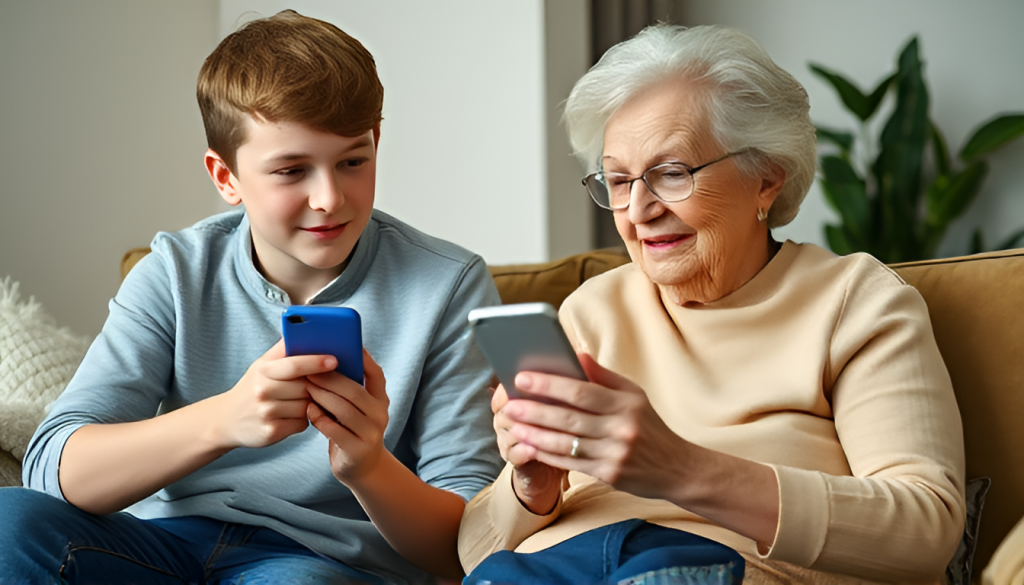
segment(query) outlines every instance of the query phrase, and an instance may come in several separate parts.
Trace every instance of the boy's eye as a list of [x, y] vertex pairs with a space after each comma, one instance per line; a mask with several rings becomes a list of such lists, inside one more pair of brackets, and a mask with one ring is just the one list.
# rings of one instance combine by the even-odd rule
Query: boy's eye
[[301, 168], [294, 167], [292, 168], [287, 168], [274, 171], [272, 174], [284, 178], [294, 179], [300, 177], [304, 170]]
[[363, 165], [368, 160], [365, 158], [356, 158], [354, 159], [349, 159], [342, 161], [340, 166], [345, 167], [358, 167]]

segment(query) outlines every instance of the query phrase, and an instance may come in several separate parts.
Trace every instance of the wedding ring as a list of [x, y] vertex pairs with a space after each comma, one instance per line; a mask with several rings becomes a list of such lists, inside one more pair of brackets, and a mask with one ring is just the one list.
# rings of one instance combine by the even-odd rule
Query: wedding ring
[[572, 447], [569, 456], [573, 458], [577, 458], [579, 454], [580, 437], [573, 437]]

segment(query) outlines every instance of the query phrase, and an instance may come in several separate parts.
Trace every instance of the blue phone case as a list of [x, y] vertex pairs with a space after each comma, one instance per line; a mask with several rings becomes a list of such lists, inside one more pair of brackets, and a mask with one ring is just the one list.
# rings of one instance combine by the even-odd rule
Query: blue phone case
[[336, 371], [361, 384], [364, 380], [360, 315], [353, 309], [344, 307], [296, 305], [288, 308], [282, 316], [282, 329], [287, 355], [334, 355], [339, 362]]

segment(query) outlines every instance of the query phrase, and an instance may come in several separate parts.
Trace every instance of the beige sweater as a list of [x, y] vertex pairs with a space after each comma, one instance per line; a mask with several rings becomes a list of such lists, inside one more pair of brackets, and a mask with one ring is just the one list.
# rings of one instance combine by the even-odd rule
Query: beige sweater
[[534, 516], [520, 504], [512, 489], [510, 468], [468, 504], [460, 535], [460, 554], [467, 572], [496, 549], [537, 552], [580, 533], [632, 517], [710, 537], [736, 549], [748, 560], [746, 583], [938, 582], [962, 534], [964, 518], [964, 460], [961, 421], [948, 375], [933, 337], [927, 307], [917, 291], [872, 257], [860, 254], [840, 258], [815, 246], [786, 242], [772, 261], [741, 289], [711, 304], [687, 309], [667, 302], [635, 263], [589, 280], [565, 301], [559, 316], [576, 349], [590, 353], [601, 365], [627, 376], [644, 389], [657, 412], [674, 431], [693, 443], [773, 466], [780, 486], [780, 518], [775, 540], [767, 556], [758, 553], [754, 542], [667, 502], [636, 497], [578, 472], [569, 473], [569, 485], [555, 511], [547, 516]]

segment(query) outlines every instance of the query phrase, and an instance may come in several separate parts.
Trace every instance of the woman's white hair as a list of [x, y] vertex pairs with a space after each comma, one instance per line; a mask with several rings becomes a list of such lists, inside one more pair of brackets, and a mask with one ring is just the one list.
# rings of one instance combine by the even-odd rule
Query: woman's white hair
[[785, 225], [794, 218], [813, 181], [816, 168], [816, 138], [809, 114], [809, 102], [806, 90], [788, 73], [779, 67], [753, 39], [736, 30], [720, 26], [683, 27], [658, 23], [645, 29], [634, 37], [611, 48], [575, 85], [567, 101], [564, 116], [570, 142], [586, 173], [596, 171], [602, 155], [605, 125], [611, 116], [632, 97], [648, 87], [673, 79], [695, 83], [706, 89], [706, 110], [713, 135], [727, 152], [750, 148], [750, 153], [736, 158], [739, 168], [752, 176], [766, 176], [774, 163], [786, 172], [785, 184], [769, 212], [767, 221], [770, 228]]

